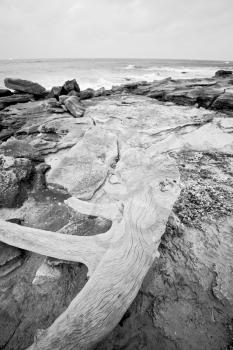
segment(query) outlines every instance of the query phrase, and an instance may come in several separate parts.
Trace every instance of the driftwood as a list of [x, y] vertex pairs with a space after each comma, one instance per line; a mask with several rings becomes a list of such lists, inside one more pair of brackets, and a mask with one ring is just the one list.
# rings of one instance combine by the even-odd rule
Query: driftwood
[[[89, 349], [97, 343], [115, 327], [131, 304], [138, 292], [145, 276], [158, 254], [158, 247], [166, 226], [167, 221], [174, 203], [179, 193], [179, 173], [173, 162], [170, 168], [163, 169], [157, 178], [158, 171], [152, 167], [145, 170], [143, 174], [149, 173], [148, 178], [142, 178], [128, 195], [124, 197], [122, 205], [102, 205], [84, 202], [72, 197], [65, 202], [74, 209], [85, 214], [105, 217], [112, 220], [112, 228], [106, 233], [88, 237], [72, 236], [21, 226], [0, 220], [0, 240], [10, 245], [52, 257], [73, 261], [82, 262], [88, 267], [90, 278], [82, 290], [71, 303], [65, 312], [60, 315], [50, 327], [39, 335], [28, 349], [53, 350]], [[162, 169], [163, 163], [159, 163]]]

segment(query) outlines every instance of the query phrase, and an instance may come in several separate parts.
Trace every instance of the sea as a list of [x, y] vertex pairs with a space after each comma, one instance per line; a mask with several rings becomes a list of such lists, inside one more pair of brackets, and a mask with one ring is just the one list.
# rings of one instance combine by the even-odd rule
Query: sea
[[128, 82], [141, 81], [149, 81], [160, 80], [164, 78], [171, 77], [175, 79], [181, 79], [212, 77], [218, 69], [226, 69], [233, 70], [233, 61], [182, 60], [160, 59], [69, 59], [65, 59], [14, 59], [0, 60], [0, 88], [4, 86], [4, 78], [8, 77], [25, 79], [37, 82], [48, 89], [54, 86], [62, 85], [67, 80], [75, 78], [82, 89], [91, 88], [97, 89], [102, 87], [109, 88], [113, 86]]

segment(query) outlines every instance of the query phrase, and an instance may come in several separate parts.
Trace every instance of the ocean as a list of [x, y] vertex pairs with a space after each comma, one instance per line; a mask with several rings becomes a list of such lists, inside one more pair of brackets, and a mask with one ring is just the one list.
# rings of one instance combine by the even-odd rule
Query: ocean
[[212, 77], [218, 69], [233, 69], [233, 62], [223, 61], [182, 60], [154, 59], [29, 59], [10, 59], [6, 60], [0, 60], [0, 87], [4, 86], [4, 77], [20, 78], [34, 81], [39, 83], [49, 89], [53, 86], [61, 85], [68, 79], [76, 78], [81, 88], [85, 89], [89, 87], [96, 89], [101, 87], [110, 88], [115, 85], [132, 81], [144, 80], [148, 81], [159, 80], [167, 77], [178, 78], [189, 78]]

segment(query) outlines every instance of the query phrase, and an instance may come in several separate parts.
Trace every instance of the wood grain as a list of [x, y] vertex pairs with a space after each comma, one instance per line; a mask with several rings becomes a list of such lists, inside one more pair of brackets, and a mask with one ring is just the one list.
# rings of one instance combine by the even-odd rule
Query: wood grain
[[[86, 264], [91, 273], [91, 277], [81, 291], [74, 299], [66, 310], [55, 321], [50, 327], [39, 335], [28, 349], [53, 350], [89, 349], [97, 343], [111, 331], [118, 323], [136, 296], [146, 275], [154, 260], [158, 255], [158, 247], [173, 205], [179, 194], [179, 173], [174, 163], [167, 168], [163, 163], [159, 165], [162, 170], [159, 177], [158, 164], [154, 168], [149, 165], [142, 174], [149, 173], [148, 177], [139, 178], [135, 185], [125, 198], [122, 207], [115, 205], [106, 206], [83, 202], [72, 197], [67, 203], [80, 212], [96, 214], [113, 219], [112, 228], [106, 233], [94, 236], [84, 237], [72, 236], [19, 226], [8, 222], [0, 221], [0, 240], [8, 244], [42, 254], [65, 260], [78, 261]], [[132, 172], [133, 177], [136, 182], [137, 176]]]

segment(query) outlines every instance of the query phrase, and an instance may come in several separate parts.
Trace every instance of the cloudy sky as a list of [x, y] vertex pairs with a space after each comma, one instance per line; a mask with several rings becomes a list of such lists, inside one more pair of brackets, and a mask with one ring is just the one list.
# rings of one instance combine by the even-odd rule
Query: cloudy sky
[[15, 58], [94, 57], [165, 58], [214, 59], [233, 60], [233, 0], [0, 0], [0, 58]]

